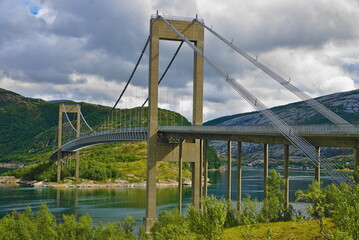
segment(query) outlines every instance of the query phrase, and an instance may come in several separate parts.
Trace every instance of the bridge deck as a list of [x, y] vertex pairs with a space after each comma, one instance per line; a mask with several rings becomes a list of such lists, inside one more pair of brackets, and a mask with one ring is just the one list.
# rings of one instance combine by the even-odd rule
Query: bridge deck
[[[261, 143], [276, 144], [291, 144], [278, 130], [271, 126], [159, 126], [159, 137], [163, 138], [174, 139], [186, 138], [187, 139], [203, 139]], [[344, 132], [339, 128], [333, 125], [305, 125], [301, 126], [293, 126], [294, 129], [314, 146], [337, 147], [343, 147], [352, 148], [359, 147], [359, 133], [355, 132], [350, 134]], [[73, 140], [63, 145], [61, 149], [62, 152], [73, 152], [85, 148], [93, 146], [112, 142], [133, 141], [147, 141], [147, 128], [127, 128], [125, 129], [118, 129], [99, 132], [94, 132]], [[57, 150], [50, 158], [56, 159]]]

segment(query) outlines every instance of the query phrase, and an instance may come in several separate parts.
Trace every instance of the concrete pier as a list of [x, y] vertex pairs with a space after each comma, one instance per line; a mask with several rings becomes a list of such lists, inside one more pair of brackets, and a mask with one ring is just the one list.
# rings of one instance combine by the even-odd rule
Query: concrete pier
[[228, 141], [227, 150], [227, 160], [228, 170], [227, 187], [227, 200], [231, 201], [231, 196], [232, 178], [232, 146], [231, 141]]
[[268, 144], [264, 144], [264, 198], [268, 197], [267, 196], [267, 192], [268, 176], [268, 172], [269, 174], [268, 169]]
[[290, 189], [289, 184], [289, 145], [284, 145], [284, 175], [285, 187], [284, 192], [285, 208], [288, 209], [289, 205], [289, 193]]
[[237, 142], [237, 170], [238, 177], [237, 180], [237, 208], [238, 214], [240, 214], [242, 205], [241, 202], [242, 196], [241, 198], [242, 192], [242, 144], [241, 142]]
[[318, 159], [319, 161], [317, 165], [316, 167], [315, 165], [315, 181], [316, 181], [320, 183], [321, 179], [320, 178], [321, 173], [320, 175], [320, 147], [316, 146], [315, 149], [316, 147], [316, 151], [318, 155]]

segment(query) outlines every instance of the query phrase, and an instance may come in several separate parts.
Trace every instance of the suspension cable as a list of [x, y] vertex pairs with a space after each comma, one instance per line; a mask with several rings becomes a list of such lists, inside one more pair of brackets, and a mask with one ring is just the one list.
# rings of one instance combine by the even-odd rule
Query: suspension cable
[[232, 77], [220, 68], [212, 61], [200, 50], [194, 45], [180, 32], [173, 26], [164, 18], [160, 14], [158, 18], [162, 19], [166, 24], [168, 26], [200, 56], [233, 88], [243, 97], [256, 109], [262, 113], [281, 133], [307, 157], [317, 166], [321, 163], [323, 167], [326, 167], [322, 170], [326, 171], [337, 178], [332, 181], [337, 185], [341, 184], [339, 180], [349, 183], [349, 179], [344, 175], [340, 173], [334, 171], [334, 167], [323, 157], [318, 152], [310, 143], [301, 136], [290, 126], [281, 119], [274, 113], [269, 109], [258, 99]]
[[73, 125], [70, 120], [66, 111], [66, 107], [63, 107], [65, 115], [69, 123], [73, 130], [77, 133], [78, 131], [77, 130]]
[[111, 113], [114, 110], [118, 103], [121, 99], [126, 90], [134, 75], [141, 60], [148, 45], [150, 38], [150, 36], [148, 36], [144, 47], [136, 64], [135, 67], [132, 72], [124, 88], [119, 97], [114, 105], [111, 110]]
[[90, 126], [87, 122], [83, 115], [81, 111], [80, 110], [80, 115], [84, 122], [87, 126], [92, 132], [95, 132]]
[[242, 56], [260, 69], [287, 89], [309, 105], [325, 117], [345, 131], [349, 133], [356, 133], [358, 132], [357, 128], [320, 103], [301, 90], [290, 83], [290, 79], [286, 80], [282, 77], [264, 65], [260, 62], [259, 62], [257, 58], [255, 59], [235, 45], [231, 42], [226, 39], [209, 27], [202, 22], [195, 19], [194, 20], [229, 46]]
[[[160, 84], [166, 75], [168, 71], [172, 65], [175, 59], [183, 45], [184, 41], [181, 41], [181, 42], [175, 52], [173, 56], [167, 66], [165, 70], [161, 76], [158, 82], [158, 84]], [[136, 117], [141, 109], [145, 106], [149, 99], [148, 96], [141, 106], [134, 114], [131, 118], [131, 119]]]

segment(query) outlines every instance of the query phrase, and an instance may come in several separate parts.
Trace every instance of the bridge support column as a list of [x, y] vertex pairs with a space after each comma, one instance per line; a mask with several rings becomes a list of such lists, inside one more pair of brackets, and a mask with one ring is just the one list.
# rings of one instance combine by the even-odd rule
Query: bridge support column
[[357, 184], [359, 184], [359, 148], [354, 148], [354, 179]]
[[204, 181], [203, 196], [205, 199], [208, 195], [208, 181], [207, 183], [208, 177], [208, 140], [204, 140], [203, 155], [204, 153], [203, 159], [204, 157]]
[[[191, 163], [192, 165], [192, 203], [195, 208], [199, 209], [200, 207], [200, 200], [201, 182], [202, 178], [200, 170], [200, 165], [201, 151], [197, 148], [198, 150], [195, 155], [195, 161]], [[196, 144], [200, 145], [199, 142], [199, 140], [196, 140]]]
[[56, 165], [57, 163], [57, 182], [60, 182], [61, 180], [61, 159], [58, 159]]
[[241, 212], [241, 204], [242, 186], [242, 144], [241, 142], [237, 142], [237, 171], [238, 175], [237, 184], [237, 209], [239, 215]]
[[289, 145], [284, 145], [284, 173], [285, 187], [284, 194], [285, 206], [284, 206], [287, 210], [289, 207], [289, 193], [290, 189], [289, 182]]
[[80, 181], [79, 173], [80, 165], [80, 155], [78, 150], [75, 154], [75, 162], [76, 160], [75, 165], [75, 181]]
[[228, 170], [227, 187], [227, 200], [230, 201], [231, 199], [231, 192], [232, 174], [232, 151], [231, 147], [232, 147], [231, 141], [228, 141], [227, 148], [227, 158]]
[[267, 198], [267, 193], [268, 177], [268, 144], [264, 144], [264, 198]]
[[200, 201], [200, 209], [201, 207], [201, 201], [203, 198], [203, 172], [204, 156], [203, 157], [204, 149], [204, 142], [202, 138], [200, 141], [199, 139], [200, 145], [200, 159], [199, 157], [200, 162], [199, 166], [200, 170], [200, 177], [199, 181], [200, 187], [199, 195]]
[[62, 121], [63, 123], [62, 117], [63, 113], [62, 109], [62, 105], [60, 105], [59, 110], [58, 127], [58, 145], [57, 160], [56, 165], [57, 163], [57, 182], [60, 182], [61, 180], [61, 164], [62, 154], [61, 150], [62, 142]]
[[315, 149], [316, 147], [316, 151], [318, 155], [318, 162], [316, 167], [315, 168], [315, 181], [319, 182], [319, 184], [321, 180], [320, 177], [320, 147], [316, 146]]
[[182, 211], [182, 192], [183, 186], [182, 167], [183, 158], [182, 157], [182, 149], [183, 140], [181, 139], [179, 143], [179, 159], [178, 166], [179, 170], [178, 181], [178, 209], [181, 215]]
[[146, 216], [144, 220], [145, 228], [145, 232], [149, 233], [156, 220], [156, 170], [157, 172], [156, 165], [156, 161], [148, 161], [147, 164], [147, 180], [146, 191], [147, 195], [146, 210]]
[[[79, 175], [80, 163], [80, 153], [78, 150], [75, 154], [75, 162], [76, 160], [75, 167], [75, 181], [80, 181]], [[80, 122], [81, 118], [80, 113], [80, 109], [79, 112], [75, 115], [77, 115], [76, 127], [77, 133], [76, 132], [76, 137], [79, 138], [81, 134], [81, 124]]]

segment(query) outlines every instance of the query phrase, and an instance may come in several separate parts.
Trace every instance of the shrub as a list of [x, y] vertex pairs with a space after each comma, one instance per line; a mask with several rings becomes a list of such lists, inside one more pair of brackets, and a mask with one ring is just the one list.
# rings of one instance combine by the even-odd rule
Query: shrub
[[213, 196], [211, 196], [202, 200], [202, 204], [203, 210], [196, 209], [192, 206], [189, 207], [187, 218], [189, 221], [191, 231], [205, 238], [210, 240], [219, 239], [220, 235], [223, 231], [227, 213], [227, 204], [225, 199], [223, 198], [219, 201]]
[[284, 184], [283, 179], [282, 180], [279, 172], [278, 174], [275, 170], [271, 170], [270, 172], [270, 176], [268, 177], [267, 192], [267, 196], [263, 201], [263, 206], [262, 208], [260, 217], [262, 222], [269, 222], [278, 221], [282, 219], [283, 219], [284, 211], [284, 194], [281, 188]]
[[242, 225], [252, 225], [257, 223], [258, 221], [259, 212], [258, 207], [258, 199], [251, 199], [251, 197], [252, 196], [248, 195], [243, 200], [243, 205], [239, 218], [239, 223]]
[[190, 232], [188, 221], [180, 214], [178, 210], [174, 210], [170, 212], [165, 211], [165, 212], [160, 213], [158, 220], [155, 224], [151, 231], [154, 239], [157, 240], [167, 240], [167, 239], [171, 240], [191, 239], [195, 239], [194, 234]]

